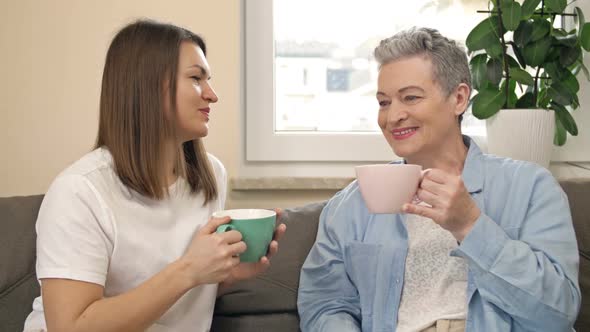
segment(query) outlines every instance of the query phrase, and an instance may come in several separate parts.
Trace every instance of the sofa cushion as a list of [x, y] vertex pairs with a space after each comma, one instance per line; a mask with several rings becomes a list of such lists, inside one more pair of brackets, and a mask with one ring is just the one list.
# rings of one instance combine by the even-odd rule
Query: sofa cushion
[[227, 316], [215, 316], [211, 328], [211, 332], [226, 332], [230, 331], [249, 332], [264, 332], [269, 331], [292, 332], [296, 332], [300, 331], [299, 326], [299, 319], [297, 313], [274, 313], [272, 314], [262, 314]]
[[25, 319], [32, 312], [32, 303], [34, 299], [39, 296], [40, 292], [39, 285], [35, 273], [31, 271], [26, 277], [16, 284], [11, 287], [9, 291], [0, 294], [0, 331], [5, 332], [21, 332], [23, 329]]
[[296, 301], [300, 270], [303, 263], [316, 238], [319, 216], [326, 202], [320, 202], [293, 209], [285, 209], [280, 221], [286, 224], [288, 230], [280, 243], [279, 251], [272, 261], [271, 266], [265, 274], [256, 278], [238, 283], [231, 288], [228, 292], [217, 300], [215, 311], [216, 316], [228, 316], [240, 314], [258, 314], [282, 312], [290, 312], [297, 313]]
[[[281, 242], [279, 253], [273, 258], [271, 266], [267, 273], [253, 280], [234, 285], [227, 294], [217, 300], [212, 328], [213, 331], [298, 331], [296, 300], [300, 269], [316, 237], [319, 215], [326, 202], [322, 202], [285, 210], [282, 220], [288, 227], [287, 233]], [[43, 196], [0, 198], [0, 301], [0, 330], [9, 332], [22, 330], [23, 322], [30, 311], [33, 299], [39, 295], [39, 288], [34, 274], [35, 254], [35, 232], [34, 225]], [[580, 253], [580, 272], [579, 279], [582, 292], [582, 306], [575, 328], [579, 331], [590, 331], [590, 239], [590, 180], [568, 180], [560, 182], [569, 199]]]
[[579, 282], [582, 294], [582, 305], [575, 326], [576, 331], [590, 331], [590, 203], [590, 180], [586, 179], [563, 180], [560, 183], [567, 195], [572, 215], [578, 246], [580, 253]]
[[0, 321], [5, 331], [22, 331], [24, 321], [32, 309], [32, 300], [39, 295], [39, 287], [35, 274], [35, 257], [36, 240], [35, 223], [43, 195], [36, 196], [0, 198], [0, 224], [2, 228], [0, 232]]

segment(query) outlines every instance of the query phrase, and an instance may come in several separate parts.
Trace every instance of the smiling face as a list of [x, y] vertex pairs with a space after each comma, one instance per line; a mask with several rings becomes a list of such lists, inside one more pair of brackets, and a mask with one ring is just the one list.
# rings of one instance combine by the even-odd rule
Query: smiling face
[[382, 66], [379, 70], [377, 99], [379, 103], [378, 123], [387, 141], [397, 155], [406, 159], [422, 159], [437, 155], [443, 151], [446, 145], [461, 136], [458, 124], [458, 117], [466, 108], [469, 95], [469, 89], [465, 84], [461, 84], [447, 97], [433, 77], [434, 73], [431, 60], [424, 56], [412, 56], [390, 62]]
[[203, 52], [199, 46], [189, 41], [184, 41], [180, 47], [177, 77], [176, 106], [175, 119], [177, 136], [182, 143], [191, 140], [204, 137], [208, 134], [208, 124], [210, 113], [209, 104], [217, 102], [218, 98], [211, 86], [210, 81], [210, 68]]

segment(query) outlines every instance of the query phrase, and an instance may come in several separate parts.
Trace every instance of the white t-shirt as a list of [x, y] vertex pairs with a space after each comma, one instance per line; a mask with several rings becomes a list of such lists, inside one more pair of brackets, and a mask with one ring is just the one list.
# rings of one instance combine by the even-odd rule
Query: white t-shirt
[[406, 260], [401, 302], [398, 312], [398, 322], [396, 330], [400, 332], [421, 331], [441, 319], [465, 319], [467, 315], [467, 275], [468, 267], [467, 263], [463, 258], [450, 256], [449, 252], [457, 247], [456, 239], [447, 231], [430, 219], [418, 215], [408, 214], [404, 220], [408, 233], [409, 246]]
[[[159, 202], [141, 195], [122, 184], [115, 172], [112, 158], [108, 150], [101, 148], [89, 153], [69, 167], [56, 178], [47, 192], [40, 209], [36, 225], [37, 235], [37, 278], [63, 278], [90, 282], [104, 286], [104, 297], [110, 297], [123, 293], [141, 284], [183, 255], [195, 232], [208, 221], [213, 212], [224, 209], [226, 193], [227, 175], [221, 162], [210, 154], [209, 159], [213, 167], [218, 187], [219, 198], [203, 206], [204, 194], [189, 195], [189, 186], [185, 179], [180, 178], [169, 189], [170, 197]], [[175, 331], [209, 331], [211, 323], [218, 285], [203, 285], [189, 291], [146, 331], [152, 332]], [[34, 300], [32, 312], [25, 321], [25, 330], [41, 330], [46, 329], [41, 295]]]

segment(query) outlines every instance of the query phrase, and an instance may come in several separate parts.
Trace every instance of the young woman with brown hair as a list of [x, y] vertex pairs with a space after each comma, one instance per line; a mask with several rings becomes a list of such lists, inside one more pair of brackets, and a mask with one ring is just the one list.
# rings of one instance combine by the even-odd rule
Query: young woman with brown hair
[[224, 207], [227, 176], [221, 161], [206, 152], [201, 139], [207, 135], [211, 104], [219, 100], [210, 83], [210, 69], [206, 59], [206, 46], [201, 38], [187, 29], [142, 19], [125, 27], [114, 37], [107, 54], [102, 83], [99, 130], [95, 149], [70, 166], [55, 179], [45, 197], [37, 221], [37, 276], [41, 283], [42, 295], [34, 301], [33, 310], [25, 324], [25, 331], [208, 331], [211, 324], [215, 299], [222, 288], [235, 281], [255, 276], [268, 269], [270, 256], [278, 251], [278, 240], [286, 230], [284, 225], [278, 226], [267, 256], [256, 263], [240, 263], [238, 256], [246, 247], [238, 231], [216, 234], [216, 227], [230, 220], [211, 218], [212, 213]]

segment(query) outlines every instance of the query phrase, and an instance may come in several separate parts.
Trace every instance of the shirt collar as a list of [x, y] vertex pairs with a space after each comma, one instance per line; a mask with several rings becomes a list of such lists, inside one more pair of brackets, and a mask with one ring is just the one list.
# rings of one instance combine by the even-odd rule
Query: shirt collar
[[[481, 192], [483, 188], [484, 178], [483, 159], [482, 161], [483, 154], [481, 150], [474, 140], [468, 136], [462, 134], [463, 141], [468, 150], [462, 173], [462, 179], [467, 189], [470, 194]], [[398, 163], [407, 164], [406, 159], [392, 162], [393, 163]]]
[[484, 177], [485, 176], [483, 164], [483, 154], [481, 150], [477, 145], [473, 139], [463, 134], [463, 142], [468, 148], [467, 154], [462, 173], [462, 179], [469, 193], [474, 193], [479, 192], [483, 189]]

